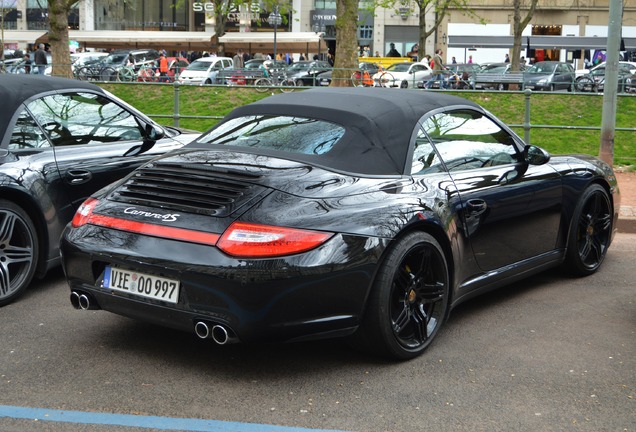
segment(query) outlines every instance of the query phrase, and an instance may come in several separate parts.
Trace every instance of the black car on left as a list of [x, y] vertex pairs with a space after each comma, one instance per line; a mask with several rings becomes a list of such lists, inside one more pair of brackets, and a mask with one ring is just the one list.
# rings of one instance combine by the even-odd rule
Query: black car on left
[[140, 112], [97, 86], [84, 82], [44, 76], [0, 74], [0, 92], [3, 96], [3, 105], [0, 111], [0, 306], [7, 304], [22, 294], [34, 276], [42, 276], [50, 269], [60, 263], [59, 240], [62, 231], [82, 202], [94, 192], [123, 177], [142, 164], [161, 154], [180, 147], [198, 136], [176, 129], [162, 127]]

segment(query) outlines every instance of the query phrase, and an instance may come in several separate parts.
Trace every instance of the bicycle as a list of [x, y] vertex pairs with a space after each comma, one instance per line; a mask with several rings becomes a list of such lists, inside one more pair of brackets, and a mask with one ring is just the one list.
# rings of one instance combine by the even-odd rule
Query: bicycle
[[576, 91], [583, 92], [589, 91], [592, 92], [599, 92], [599, 85], [602, 81], [596, 81], [593, 75], [588, 73], [577, 78], [575, 82], [575, 87]]
[[136, 80], [137, 74], [132, 66], [125, 66], [120, 68], [117, 72], [117, 81], [122, 82], [131, 82]]
[[385, 71], [386, 72], [381, 73], [377, 79], [374, 79], [374, 86], [377, 87], [388, 87], [386, 88], [395, 87], [400, 87], [399, 83], [397, 84], [396, 85], [396, 80], [394, 76], [389, 72]]
[[255, 80], [253, 85], [256, 87], [256, 91], [263, 93], [269, 91], [270, 88], [275, 87], [280, 87], [280, 91], [284, 93], [292, 92], [296, 86], [296, 82], [292, 78], [288, 78], [285, 74], [270, 74], [269, 77], [264, 76]]
[[149, 63], [142, 63], [137, 74], [138, 80], [144, 82], [153, 82], [157, 81], [157, 74], [153, 66]]

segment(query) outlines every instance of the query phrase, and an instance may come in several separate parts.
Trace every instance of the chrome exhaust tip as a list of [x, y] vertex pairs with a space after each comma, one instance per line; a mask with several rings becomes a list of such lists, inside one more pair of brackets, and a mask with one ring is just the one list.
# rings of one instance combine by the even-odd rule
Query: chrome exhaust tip
[[81, 310], [87, 310], [91, 308], [91, 303], [89, 297], [85, 294], [80, 294], [79, 297], [79, 306]]
[[206, 339], [211, 338], [216, 344], [221, 345], [238, 342], [238, 338], [234, 334], [232, 330], [220, 324], [214, 324], [203, 321], [196, 321], [194, 327], [195, 334], [202, 339]]
[[194, 327], [195, 333], [199, 338], [204, 339], [209, 338], [210, 336], [210, 330], [208, 326], [205, 322], [201, 321], [197, 321], [199, 322], [196, 322]]
[[224, 326], [220, 325], [214, 325], [212, 329], [212, 338], [216, 343], [220, 345], [224, 345], [228, 342], [230, 338], [227, 330]]
[[70, 295], [70, 300], [73, 307], [75, 309], [79, 310], [80, 308], [80, 294], [75, 291], [72, 291]]

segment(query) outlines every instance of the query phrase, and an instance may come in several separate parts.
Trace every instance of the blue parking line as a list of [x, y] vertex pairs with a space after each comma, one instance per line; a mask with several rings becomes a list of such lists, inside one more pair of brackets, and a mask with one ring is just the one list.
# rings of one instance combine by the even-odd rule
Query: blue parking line
[[174, 418], [154, 416], [145, 416], [122, 414], [114, 414], [91, 412], [54, 410], [0, 405], [0, 418], [25, 419], [43, 421], [61, 422], [75, 424], [84, 424], [152, 428], [162, 430], [175, 430], [193, 432], [345, 432], [335, 430], [313, 429], [257, 424], [187, 418]]

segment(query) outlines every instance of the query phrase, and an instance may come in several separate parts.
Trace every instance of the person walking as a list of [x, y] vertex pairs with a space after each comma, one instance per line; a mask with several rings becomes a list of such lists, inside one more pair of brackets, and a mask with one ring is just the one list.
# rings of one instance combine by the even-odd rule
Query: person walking
[[237, 53], [234, 55], [233, 60], [233, 65], [234, 69], [243, 69], [244, 67], [244, 60], [243, 56], [242, 49], [238, 49]]
[[44, 48], [45, 48], [44, 44], [40, 43], [38, 48], [34, 54], [34, 61], [36, 68], [38, 74], [43, 75], [45, 74], [46, 68], [48, 64], [46, 53]]
[[439, 81], [439, 89], [446, 88], [443, 70], [447, 69], [443, 65], [442, 53], [444, 52], [439, 48], [435, 53], [433, 60], [433, 74], [431, 80], [430, 79], [426, 85], [427, 90], [433, 87], [434, 82]]

